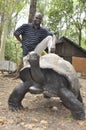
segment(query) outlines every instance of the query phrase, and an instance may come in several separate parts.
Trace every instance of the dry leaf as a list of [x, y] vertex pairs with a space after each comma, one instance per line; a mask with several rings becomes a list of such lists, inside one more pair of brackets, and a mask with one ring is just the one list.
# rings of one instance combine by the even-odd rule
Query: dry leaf
[[6, 121], [2, 118], [0, 118], [0, 123], [2, 126], [5, 122]]
[[86, 121], [78, 121], [78, 124], [82, 126], [86, 126]]

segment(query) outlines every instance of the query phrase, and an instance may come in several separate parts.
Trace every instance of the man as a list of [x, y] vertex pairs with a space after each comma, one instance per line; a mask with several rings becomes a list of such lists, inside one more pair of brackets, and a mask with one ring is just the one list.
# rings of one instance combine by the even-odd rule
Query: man
[[32, 23], [24, 24], [17, 29], [14, 33], [14, 35], [17, 39], [22, 44], [23, 54], [23, 62], [25, 67], [26, 64], [27, 54], [32, 51], [35, 51], [38, 55], [42, 55], [41, 54], [43, 51], [44, 50], [48, 47], [48, 51], [49, 53], [51, 52], [55, 53], [55, 40], [53, 40], [53, 34], [46, 29], [41, 26], [42, 20], [42, 14], [40, 13], [36, 13], [34, 17], [34, 19]]
[[[36, 13], [34, 19], [32, 23], [24, 24], [17, 29], [14, 33], [14, 35], [17, 39], [17, 40], [21, 42], [23, 51], [23, 60], [24, 66], [28, 64], [27, 62], [28, 60], [27, 61], [28, 57], [28, 53], [32, 51], [35, 51], [38, 55], [42, 55], [41, 54], [48, 46], [48, 50], [49, 54], [51, 52], [55, 53], [55, 40], [53, 38], [53, 34], [51, 33], [46, 29], [41, 26], [42, 21], [42, 17], [41, 13], [37, 13], [37, 15]], [[33, 91], [35, 92], [33, 93], [37, 93], [38, 91], [38, 93], [42, 91], [41, 87], [31, 86], [30, 90]]]

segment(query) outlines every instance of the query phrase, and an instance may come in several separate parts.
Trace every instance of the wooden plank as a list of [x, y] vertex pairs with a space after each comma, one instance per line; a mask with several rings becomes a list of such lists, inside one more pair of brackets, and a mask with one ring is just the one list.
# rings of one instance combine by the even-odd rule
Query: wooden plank
[[0, 61], [0, 71], [7, 71], [12, 72], [16, 71], [17, 68], [16, 63], [15, 63], [11, 61]]
[[76, 57], [72, 57], [72, 64], [74, 67], [76, 71], [76, 72], [85, 73], [86, 73], [86, 58]]

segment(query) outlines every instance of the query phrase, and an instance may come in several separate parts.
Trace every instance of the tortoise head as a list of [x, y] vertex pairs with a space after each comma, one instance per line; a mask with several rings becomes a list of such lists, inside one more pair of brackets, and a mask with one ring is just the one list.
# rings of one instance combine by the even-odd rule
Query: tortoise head
[[38, 54], [33, 51], [29, 53], [29, 57], [28, 61], [29, 61], [31, 65], [34, 64], [38, 64], [39, 62], [39, 58], [40, 58]]

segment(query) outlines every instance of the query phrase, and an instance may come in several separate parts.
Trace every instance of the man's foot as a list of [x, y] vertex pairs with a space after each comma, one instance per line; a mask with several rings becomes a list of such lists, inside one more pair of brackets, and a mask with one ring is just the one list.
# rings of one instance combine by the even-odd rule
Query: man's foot
[[29, 89], [32, 94], [40, 94], [44, 91], [43, 90], [41, 87], [35, 86], [31, 86]]

